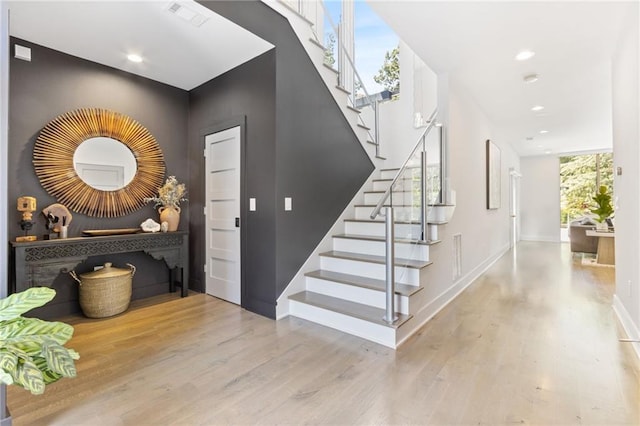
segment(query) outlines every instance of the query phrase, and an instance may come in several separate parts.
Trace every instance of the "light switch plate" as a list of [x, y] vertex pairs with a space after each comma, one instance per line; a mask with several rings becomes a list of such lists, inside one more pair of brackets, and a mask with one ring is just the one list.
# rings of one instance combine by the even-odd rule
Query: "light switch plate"
[[291, 211], [292, 209], [292, 198], [290, 197], [285, 197], [284, 202], [285, 205], [284, 206], [285, 211]]
[[31, 49], [27, 47], [16, 44], [14, 45], [15, 49], [15, 50], [14, 54], [15, 58], [20, 59], [27, 61], [31, 61]]
[[249, 210], [252, 211], [256, 211], [256, 198], [249, 198]]

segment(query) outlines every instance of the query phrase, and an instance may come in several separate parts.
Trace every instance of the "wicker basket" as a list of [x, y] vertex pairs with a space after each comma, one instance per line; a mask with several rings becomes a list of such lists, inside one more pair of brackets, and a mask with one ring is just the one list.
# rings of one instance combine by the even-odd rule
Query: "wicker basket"
[[125, 311], [128, 307], [131, 299], [132, 289], [132, 279], [135, 273], [136, 267], [130, 264], [127, 264], [131, 269], [125, 269], [113, 267], [111, 263], [105, 263], [103, 268], [96, 271], [83, 274], [78, 277], [74, 270], [69, 273], [79, 284], [79, 301], [83, 312], [87, 317], [94, 318], [102, 318], [112, 316]]

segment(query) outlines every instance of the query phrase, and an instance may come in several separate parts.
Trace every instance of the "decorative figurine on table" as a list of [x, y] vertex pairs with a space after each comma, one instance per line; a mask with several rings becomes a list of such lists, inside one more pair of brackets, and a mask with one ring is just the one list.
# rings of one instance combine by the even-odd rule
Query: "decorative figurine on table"
[[26, 196], [22, 196], [17, 199], [17, 210], [22, 212], [22, 219], [19, 223], [21, 228], [24, 232], [24, 235], [16, 238], [16, 242], [33, 241], [37, 240], [37, 237], [34, 235], [29, 235], [29, 232], [33, 226], [35, 222], [32, 221], [32, 214], [36, 209], [36, 200], [34, 197]]
[[68, 226], [72, 220], [72, 216], [69, 210], [64, 205], [56, 203], [44, 208], [42, 212], [46, 219], [46, 226], [49, 233], [44, 235], [44, 239], [67, 238]]

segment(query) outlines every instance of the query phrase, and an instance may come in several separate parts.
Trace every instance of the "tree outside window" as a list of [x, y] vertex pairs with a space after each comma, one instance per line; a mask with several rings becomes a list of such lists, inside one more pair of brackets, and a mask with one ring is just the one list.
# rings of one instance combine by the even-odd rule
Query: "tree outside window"
[[594, 203], [592, 199], [600, 185], [605, 185], [611, 192], [613, 188], [613, 153], [600, 153], [598, 154], [566, 156], [560, 158], [561, 196], [561, 225], [565, 226], [571, 221], [588, 214]]

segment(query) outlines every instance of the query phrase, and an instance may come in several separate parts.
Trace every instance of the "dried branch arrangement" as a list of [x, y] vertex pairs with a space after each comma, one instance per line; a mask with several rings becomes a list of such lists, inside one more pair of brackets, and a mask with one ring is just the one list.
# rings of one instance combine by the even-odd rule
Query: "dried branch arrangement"
[[[91, 216], [100, 217], [114, 217], [126, 215], [142, 207], [145, 203], [145, 198], [153, 197], [163, 181], [165, 170], [163, 154], [155, 139], [146, 128], [130, 117], [113, 111], [95, 108], [86, 108], [69, 112], [54, 119], [43, 128], [36, 141], [33, 154], [33, 162], [36, 174], [44, 188], [61, 203], [74, 211]], [[75, 150], [82, 142], [93, 137], [106, 137], [118, 140], [127, 146], [133, 154], [137, 163], [137, 171], [132, 181], [126, 187], [113, 191], [105, 191], [93, 188], [84, 182], [75, 171], [73, 160]]]

